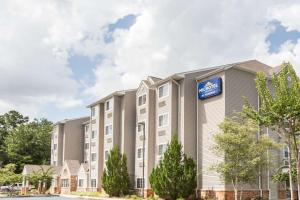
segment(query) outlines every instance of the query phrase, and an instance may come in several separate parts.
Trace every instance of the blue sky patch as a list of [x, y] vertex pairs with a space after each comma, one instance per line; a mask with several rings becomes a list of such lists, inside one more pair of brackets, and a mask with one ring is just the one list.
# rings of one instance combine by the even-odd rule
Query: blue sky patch
[[107, 34], [106, 34], [104, 39], [106, 43], [114, 42], [112, 41], [114, 40], [112, 35], [115, 30], [118, 29], [127, 29], [127, 30], [135, 23], [136, 19], [136, 15], [130, 14], [131, 15], [127, 15], [122, 18], [119, 19], [114, 23], [108, 25], [108, 29]]
[[68, 60], [69, 64], [69, 65], [73, 73], [74, 78], [77, 80], [84, 80], [85, 83], [89, 85], [95, 84], [94, 83], [95, 79], [94, 75], [93, 70], [96, 66], [96, 65], [100, 64], [102, 60], [102, 56], [100, 56], [100, 55], [93, 58], [91, 58], [87, 56], [76, 54], [73, 55], [72, 54]]
[[269, 52], [270, 53], [276, 53], [279, 51], [280, 47], [283, 43], [287, 41], [290, 41], [295, 44], [300, 37], [300, 32], [296, 31], [287, 31], [287, 28], [282, 25], [279, 21], [274, 21], [270, 23], [270, 25], [275, 27], [275, 29], [266, 39], [266, 41], [270, 43]]

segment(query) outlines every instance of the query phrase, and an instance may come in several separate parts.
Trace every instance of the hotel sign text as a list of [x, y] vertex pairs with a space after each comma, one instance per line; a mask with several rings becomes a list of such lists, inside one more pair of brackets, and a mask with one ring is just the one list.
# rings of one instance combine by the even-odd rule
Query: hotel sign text
[[198, 86], [198, 99], [203, 100], [210, 97], [220, 95], [222, 92], [222, 81], [221, 77], [216, 77], [199, 83]]

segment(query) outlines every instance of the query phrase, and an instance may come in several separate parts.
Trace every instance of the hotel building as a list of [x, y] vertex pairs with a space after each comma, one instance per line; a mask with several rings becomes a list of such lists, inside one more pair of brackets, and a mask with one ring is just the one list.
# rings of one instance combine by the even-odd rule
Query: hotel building
[[[197, 164], [197, 195], [204, 197], [211, 197], [223, 200], [232, 199], [233, 192], [230, 183], [224, 183], [218, 174], [210, 170], [210, 166], [219, 160], [224, 160], [224, 157], [218, 157], [212, 152], [211, 148], [214, 143], [213, 135], [219, 132], [218, 126], [224, 119], [241, 110], [244, 102], [243, 97], [247, 98], [252, 105], [259, 109], [259, 100], [255, 85], [255, 74], [262, 70], [268, 77], [277, 72], [278, 68], [273, 68], [255, 60], [248, 61], [174, 74], [163, 79], [153, 77], [149, 77], [141, 82], [137, 89], [114, 92], [87, 106], [91, 112], [90, 118], [85, 118], [78, 122], [79, 126], [78, 133], [73, 131], [71, 138], [63, 135], [67, 122], [60, 122], [55, 125], [52, 143], [51, 165], [63, 166], [65, 160], [77, 160], [82, 164], [78, 166], [77, 191], [101, 191], [101, 178], [109, 152], [113, 147], [118, 146], [127, 157], [128, 172], [135, 189], [140, 192], [143, 187], [145, 196], [151, 195], [151, 186], [148, 179], [154, 166], [159, 163], [172, 137], [177, 136], [183, 147], [183, 152], [194, 159]], [[245, 197], [256, 196], [262, 194], [272, 199], [279, 199], [282, 192], [280, 187], [271, 181], [272, 170], [262, 172], [255, 185], [244, 185]], [[261, 130], [276, 140], [279, 140], [278, 136], [270, 129]], [[279, 159], [274, 162], [275, 167], [281, 165], [282, 153], [272, 152]], [[56, 147], [54, 152], [54, 144], [60, 144], [60, 148]], [[69, 147], [69, 151], [61, 150]], [[70, 156], [70, 152], [78, 156]]]

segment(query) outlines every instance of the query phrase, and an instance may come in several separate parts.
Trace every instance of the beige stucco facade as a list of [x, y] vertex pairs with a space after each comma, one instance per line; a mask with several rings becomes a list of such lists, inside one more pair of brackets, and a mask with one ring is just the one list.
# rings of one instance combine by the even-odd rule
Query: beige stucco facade
[[[216, 77], [221, 77], [223, 90], [220, 95], [201, 100], [197, 100], [197, 170], [198, 189], [204, 197], [208, 192], [219, 199], [230, 199], [233, 193], [233, 189], [230, 183], [225, 183], [216, 172], [210, 170], [210, 167], [217, 162], [224, 159], [224, 157], [217, 157], [212, 151], [212, 147], [214, 143], [213, 139], [213, 135], [219, 132], [218, 125], [223, 121], [225, 117], [230, 117], [236, 112], [241, 111], [244, 103], [244, 98], [247, 98], [250, 104], [256, 108], [259, 108], [259, 100], [255, 84], [255, 76], [257, 71], [266, 71], [265, 68], [254, 68], [262, 64], [258, 62], [250, 62], [225, 67], [214, 71], [213, 73], [205, 74], [197, 78], [198, 83]], [[278, 189], [278, 185], [272, 182], [271, 179], [272, 174], [271, 174], [270, 170], [267, 172], [263, 172], [255, 185], [244, 185], [242, 190], [244, 190], [257, 195], [261, 192], [268, 196], [268, 190], [270, 193], [270, 199], [278, 199], [277, 193]], [[276, 140], [278, 140], [277, 134], [269, 130], [262, 130], [264, 131]], [[272, 69], [267, 66], [263, 66], [270, 70]], [[279, 165], [274, 162], [275, 167]], [[276, 154], [278, 152], [272, 152]]]
[[147, 79], [142, 81], [139, 86], [136, 95], [136, 117], [135, 152], [135, 188], [140, 190], [143, 186], [143, 181], [145, 182], [143, 187], [147, 190], [151, 189], [148, 177], [149, 177], [151, 173], [155, 163], [155, 116], [156, 88], [153, 84], [162, 79], [154, 77], [148, 77]]
[[71, 119], [67, 119], [56, 123], [54, 126], [51, 138], [51, 165], [58, 166], [62, 166], [65, 160], [78, 160], [83, 163], [83, 148], [84, 138], [83, 127], [82, 123], [88, 120], [88, 117], [82, 117], [84, 118]]
[[[91, 153], [95, 153], [97, 156], [97, 163], [90, 160], [91, 170], [91, 175], [90, 179], [96, 178], [98, 191], [101, 188], [101, 180], [102, 174], [109, 151], [114, 147], [118, 146], [121, 152], [127, 155], [127, 164], [129, 175], [132, 181], [134, 180], [135, 146], [135, 126], [136, 118], [135, 114], [136, 110], [135, 105], [136, 90], [126, 90], [124, 91], [118, 91], [111, 94], [88, 106], [91, 110], [91, 123], [92, 131], [97, 132], [96, 144], [93, 151], [91, 144]], [[95, 173], [93, 173], [93, 169], [95, 169]]]

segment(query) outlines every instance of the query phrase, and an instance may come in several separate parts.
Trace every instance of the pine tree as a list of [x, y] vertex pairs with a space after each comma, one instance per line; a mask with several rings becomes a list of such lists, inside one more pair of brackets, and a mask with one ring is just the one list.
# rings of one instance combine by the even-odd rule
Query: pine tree
[[102, 177], [103, 182], [102, 186], [106, 193], [110, 196], [115, 196], [117, 197], [125, 195], [129, 193], [130, 183], [130, 181], [127, 168], [127, 160], [126, 155], [120, 153], [120, 151], [118, 147], [114, 147], [110, 152], [106, 164], [106, 168], [103, 173], [103, 179]]
[[182, 151], [182, 146], [177, 139], [175, 135], [171, 141], [165, 153], [163, 159], [156, 168], [154, 168], [150, 176], [150, 182], [151, 186], [156, 194], [165, 199], [169, 199], [173, 200], [179, 198], [186, 198], [194, 192], [196, 187], [196, 165], [193, 159], [186, 156]]

